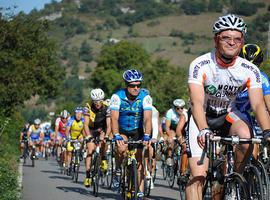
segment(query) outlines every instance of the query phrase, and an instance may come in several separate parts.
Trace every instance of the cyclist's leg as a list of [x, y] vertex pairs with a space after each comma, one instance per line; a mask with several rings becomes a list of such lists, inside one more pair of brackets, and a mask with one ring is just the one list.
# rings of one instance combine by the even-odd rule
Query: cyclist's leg
[[137, 165], [138, 173], [138, 184], [140, 192], [144, 192], [144, 183], [145, 167], [143, 165], [142, 159], [144, 156], [142, 154], [142, 148], [140, 145], [137, 149], [136, 154], [136, 158], [138, 166]]
[[[241, 138], [249, 138], [253, 135], [247, 121], [244, 119], [246, 119], [244, 115], [241, 113], [237, 111], [230, 113], [226, 119], [231, 123], [231, 127], [229, 133], [231, 135], [236, 135], [240, 137]], [[245, 164], [248, 159], [252, 153], [253, 149], [253, 145], [247, 144], [243, 144], [238, 146], [237, 147], [235, 153], [236, 158], [235, 161], [236, 171], [240, 173], [241, 172], [243, 171]]]
[[176, 135], [175, 131], [171, 129], [169, 133], [167, 133], [168, 135], [167, 143], [168, 147], [167, 150], [168, 148], [167, 156], [168, 154], [167, 162], [166, 160], [167, 165], [172, 165], [173, 160], [172, 159], [172, 151], [174, 147], [174, 139]]
[[108, 165], [106, 156], [107, 146], [105, 139], [105, 132], [101, 132], [100, 134], [101, 142], [100, 141], [101, 147], [101, 170], [103, 171], [107, 171]]
[[[126, 144], [121, 146], [116, 145], [116, 169], [121, 169], [121, 165], [123, 161], [124, 157], [125, 158], [128, 145]], [[121, 137], [122, 135], [124, 141], [128, 141], [128, 139], [126, 135], [121, 134]]]
[[87, 156], [85, 160], [86, 174], [86, 179], [90, 178], [91, 167], [92, 163], [91, 164], [92, 160], [92, 155], [96, 146], [92, 141], [91, 141], [87, 143]]
[[66, 159], [67, 157], [66, 162], [66, 166], [69, 167], [71, 162], [71, 158], [73, 149], [73, 144], [72, 146], [71, 142], [68, 142], [67, 144], [66, 155]]
[[180, 168], [181, 175], [185, 175], [187, 170], [188, 164], [188, 158], [186, 150], [186, 145], [184, 142], [182, 145], [183, 150], [182, 148], [182, 150], [183, 154], [182, 152], [181, 159], [181, 167], [180, 165], [181, 170]]
[[189, 200], [200, 200], [202, 199], [203, 187], [205, 182], [205, 178], [207, 173], [208, 167], [208, 160], [206, 157], [202, 165], [198, 165], [197, 163], [199, 160], [202, 153], [202, 150], [199, 146], [197, 142], [197, 136], [199, 132], [199, 131], [193, 119], [193, 117], [191, 117], [188, 126], [188, 130], [186, 135], [187, 149], [189, 157], [188, 161], [190, 166], [191, 174], [190, 179], [186, 187], [186, 199]]

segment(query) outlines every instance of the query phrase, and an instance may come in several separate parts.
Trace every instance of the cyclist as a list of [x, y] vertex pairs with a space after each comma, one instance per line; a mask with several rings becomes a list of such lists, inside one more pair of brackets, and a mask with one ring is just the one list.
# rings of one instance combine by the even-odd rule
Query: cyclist
[[[79, 107], [77, 107], [74, 111], [74, 116], [70, 117], [67, 123], [66, 130], [66, 136], [67, 138], [71, 138], [73, 140], [79, 140], [82, 144], [83, 142], [83, 135], [84, 123], [83, 112], [83, 108]], [[73, 151], [73, 147], [71, 143], [68, 141], [67, 145], [66, 158], [67, 158], [65, 161], [67, 167], [70, 166], [72, 151]], [[70, 173], [70, 170], [72, 169], [69, 169], [68, 173]]]
[[173, 162], [172, 155], [172, 150], [174, 146], [174, 139], [176, 136], [176, 128], [181, 115], [182, 114], [185, 103], [184, 100], [180, 99], [175, 99], [173, 102], [173, 107], [166, 112], [166, 115], [165, 128], [167, 136], [168, 136], [167, 141], [168, 148], [166, 164], [172, 166]]
[[20, 158], [23, 158], [23, 151], [25, 143], [26, 140], [27, 142], [28, 138], [27, 133], [30, 125], [29, 123], [25, 123], [23, 128], [20, 133], [20, 151], [21, 155]]
[[[44, 148], [45, 149], [47, 148], [48, 150], [48, 154], [51, 148], [51, 141], [53, 136], [53, 132], [51, 128], [50, 124], [46, 124], [44, 128], [44, 138], [43, 142]], [[45, 154], [42, 155], [45, 156]]]
[[[239, 55], [240, 56], [246, 59], [254, 64], [258, 67], [260, 67], [261, 63], [262, 63], [264, 58], [263, 53], [261, 49], [258, 45], [254, 44], [247, 44], [245, 45], [244, 45]], [[249, 100], [247, 88], [244, 91], [237, 96], [236, 103], [237, 108], [246, 116], [246, 120], [251, 121], [251, 124], [253, 120], [251, 116], [250, 117], [251, 108]], [[262, 87], [264, 100], [267, 108], [268, 112], [270, 111], [270, 84], [268, 76], [264, 73], [265, 72], [260, 71], [262, 78]], [[259, 145], [254, 145], [254, 147], [253, 154], [255, 158], [257, 158]]]
[[[197, 58], [190, 64], [188, 81], [192, 116], [189, 120], [188, 124], [187, 141], [187, 147], [189, 158], [189, 164], [191, 171], [191, 177], [186, 189], [186, 200], [193, 200], [202, 199], [202, 189], [204, 184], [208, 166], [207, 160], [201, 165], [196, 164], [200, 158], [204, 144], [205, 134], [211, 133], [211, 129], [219, 129], [222, 134], [238, 135], [241, 138], [250, 138], [252, 134], [250, 131], [248, 123], [244, 121], [242, 115], [235, 106], [235, 96], [245, 88], [248, 89], [251, 106], [262, 129], [266, 138], [270, 135], [270, 120], [268, 115], [265, 111], [265, 106], [262, 93], [262, 82], [259, 70], [256, 65], [238, 56], [244, 43], [244, 38], [247, 28], [243, 19], [233, 14], [229, 14], [221, 17], [214, 23], [213, 29], [215, 45], [215, 49], [211, 52], [205, 54]], [[236, 171], [241, 172], [244, 166], [246, 159], [251, 155], [252, 145], [245, 144], [238, 147], [241, 151], [236, 150], [235, 155], [237, 156], [236, 165]]]
[[[135, 141], [140, 140], [146, 141], [146, 145], [150, 141], [151, 137], [152, 101], [152, 99], [146, 90], [141, 90], [141, 86], [143, 79], [143, 75], [139, 71], [135, 69], [127, 70], [123, 73], [123, 78], [125, 82], [126, 87], [119, 90], [112, 95], [110, 107], [111, 111], [112, 129], [114, 136], [114, 140], [116, 140], [117, 157], [116, 162], [116, 175], [112, 185], [116, 188], [119, 187], [119, 173], [121, 170], [121, 164], [124, 158], [125, 154], [127, 150], [127, 145], [123, 143], [129, 139], [131, 139]], [[140, 144], [137, 148], [136, 157], [138, 164], [138, 169], [139, 191], [137, 195], [139, 198], [143, 198], [144, 194], [144, 168], [142, 165], [142, 147]]]
[[63, 110], [60, 114], [60, 117], [57, 118], [55, 122], [55, 138], [57, 149], [57, 156], [58, 162], [60, 159], [61, 148], [63, 140], [64, 139], [66, 139], [66, 127], [69, 116], [70, 116], [67, 110]]
[[42, 147], [43, 143], [42, 143], [44, 135], [42, 128], [40, 127], [41, 121], [41, 120], [37, 118], [37, 119], [34, 120], [34, 124], [32, 124], [29, 128], [27, 133], [29, 140], [29, 148], [31, 152], [33, 146], [34, 144], [37, 148], [36, 155], [38, 156], [42, 156], [41, 152], [43, 152], [43, 148]]
[[[87, 137], [91, 136], [95, 138], [99, 136], [101, 144], [101, 171], [107, 171], [108, 164], [106, 159], [105, 136], [109, 136], [111, 130], [110, 111], [109, 106], [104, 99], [105, 95], [103, 90], [99, 88], [90, 91], [90, 96], [92, 101], [91, 106], [88, 102], [84, 109], [84, 113], [85, 123], [84, 125], [85, 133]], [[84, 183], [85, 186], [88, 187], [91, 185], [91, 175], [90, 170], [92, 155], [96, 147], [95, 143], [91, 140], [92, 141], [87, 141], [87, 147], [86, 170], [86, 177]]]
[[182, 146], [182, 152], [183, 152], [181, 156], [181, 165], [179, 171], [180, 169], [180, 178], [179, 176], [177, 181], [179, 185], [180, 183], [180, 181], [183, 180], [185, 181], [187, 177], [185, 176], [187, 175], [186, 172], [188, 165], [188, 160], [186, 151], [186, 147], [185, 138], [186, 132], [185, 130], [187, 122], [188, 116], [187, 110], [184, 108], [185, 102], [184, 105], [179, 109], [180, 111], [180, 116], [176, 129], [176, 135], [179, 141], [179, 142]]
[[[152, 105], [152, 141], [156, 142], [158, 137], [159, 133], [162, 134], [162, 130], [159, 119], [159, 112], [154, 105], [153, 107]], [[156, 170], [156, 158], [154, 152], [155, 148], [158, 148], [153, 144], [149, 146], [149, 148], [150, 154], [152, 158], [152, 166], [148, 166], [151, 167], [152, 167], [152, 173]], [[154, 183], [152, 179], [152, 174], [146, 173], [151, 179], [151, 189], [155, 188], [154, 187]], [[147, 157], [146, 155], [145, 157]]]

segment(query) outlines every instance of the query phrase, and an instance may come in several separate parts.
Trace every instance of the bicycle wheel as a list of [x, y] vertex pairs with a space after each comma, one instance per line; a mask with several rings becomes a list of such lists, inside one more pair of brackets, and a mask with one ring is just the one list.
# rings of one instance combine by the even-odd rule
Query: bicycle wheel
[[108, 167], [106, 174], [106, 186], [109, 188], [111, 188], [113, 179], [114, 169], [115, 165], [114, 164], [114, 159], [112, 149], [111, 150], [107, 155]]
[[128, 180], [131, 180], [127, 182], [129, 182], [129, 184], [128, 191], [132, 194], [131, 197], [132, 199], [137, 200], [138, 186], [138, 179], [137, 164], [136, 160], [132, 160], [132, 164], [128, 167], [130, 167]]
[[249, 193], [247, 187], [247, 182], [245, 178], [242, 175], [235, 172], [234, 172], [225, 177], [224, 186], [223, 199], [226, 200], [249, 200], [250, 198]]
[[35, 165], [35, 155], [36, 157], [35, 153], [36, 155], [35, 149], [36, 148], [32, 147], [32, 155], [31, 153], [32, 167], [36, 166]]
[[77, 150], [75, 156], [74, 171], [74, 181], [77, 182], [78, 182], [78, 177], [79, 173], [80, 163], [79, 153]]
[[100, 169], [100, 159], [99, 154], [95, 154], [94, 170], [93, 181], [93, 192], [95, 197], [99, 196], [98, 195], [99, 185]]
[[24, 143], [23, 156], [23, 164], [26, 164], [27, 152], [28, 150], [26, 142]]
[[[144, 182], [144, 192], [146, 197], [149, 197], [151, 190], [151, 186], [152, 182], [150, 181], [152, 181], [150, 176], [152, 176], [152, 172], [151, 174], [152, 168], [152, 159], [150, 158], [148, 158], [148, 161], [149, 169], [147, 173], [148, 173], [150, 174], [146, 174]], [[145, 160], [144, 158], [144, 165], [143, 165], [146, 169], [147, 171], [148, 166], [147, 168]]]
[[259, 160], [252, 160], [252, 164], [256, 166], [260, 173], [263, 187], [263, 195], [265, 200], [266, 200], [270, 199], [270, 183], [267, 171], [266, 170], [263, 163]]
[[243, 175], [248, 183], [247, 187], [252, 199], [261, 200], [263, 200], [263, 187], [261, 178], [260, 173], [256, 167], [257, 166], [251, 165], [253, 164], [249, 164], [245, 167]]
[[167, 172], [166, 170], [167, 176], [166, 180], [167, 180], [169, 186], [172, 188], [174, 184], [175, 178], [175, 169], [176, 165], [174, 164], [171, 166], [166, 165], [167, 167]]

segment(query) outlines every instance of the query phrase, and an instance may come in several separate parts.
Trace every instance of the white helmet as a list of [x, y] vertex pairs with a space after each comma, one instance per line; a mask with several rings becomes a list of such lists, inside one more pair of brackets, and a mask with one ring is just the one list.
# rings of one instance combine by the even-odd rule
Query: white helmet
[[63, 110], [60, 114], [61, 118], [68, 118], [69, 116], [69, 114], [67, 110]]
[[181, 107], [185, 106], [185, 101], [182, 99], [176, 99], [173, 101], [173, 105], [176, 107]]
[[213, 33], [217, 34], [218, 33], [225, 30], [231, 30], [229, 29], [236, 30], [237, 30], [243, 33], [244, 35], [247, 31], [247, 26], [243, 19], [233, 14], [229, 14], [224, 16], [219, 17], [217, 21], [214, 23], [213, 28]]
[[36, 125], [40, 125], [41, 122], [42, 121], [38, 118], [34, 120], [34, 124]]
[[105, 96], [105, 95], [102, 89], [98, 88], [96, 89], [91, 90], [90, 95], [92, 100], [95, 101], [103, 100]]

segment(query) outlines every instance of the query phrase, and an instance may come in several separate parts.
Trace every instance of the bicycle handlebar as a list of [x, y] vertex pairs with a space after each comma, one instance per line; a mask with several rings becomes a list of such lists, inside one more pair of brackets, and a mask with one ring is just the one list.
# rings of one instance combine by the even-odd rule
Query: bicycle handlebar
[[208, 132], [206, 135], [205, 133], [205, 145], [201, 156], [199, 161], [197, 163], [198, 165], [202, 165], [204, 161], [206, 155], [208, 156], [210, 152], [210, 141], [216, 142], [220, 142], [224, 144], [229, 144], [233, 145], [240, 144], [258, 144], [262, 143], [263, 139], [258, 137], [254, 138], [239, 138], [239, 136], [229, 136], [225, 137], [217, 136], [210, 135]]

